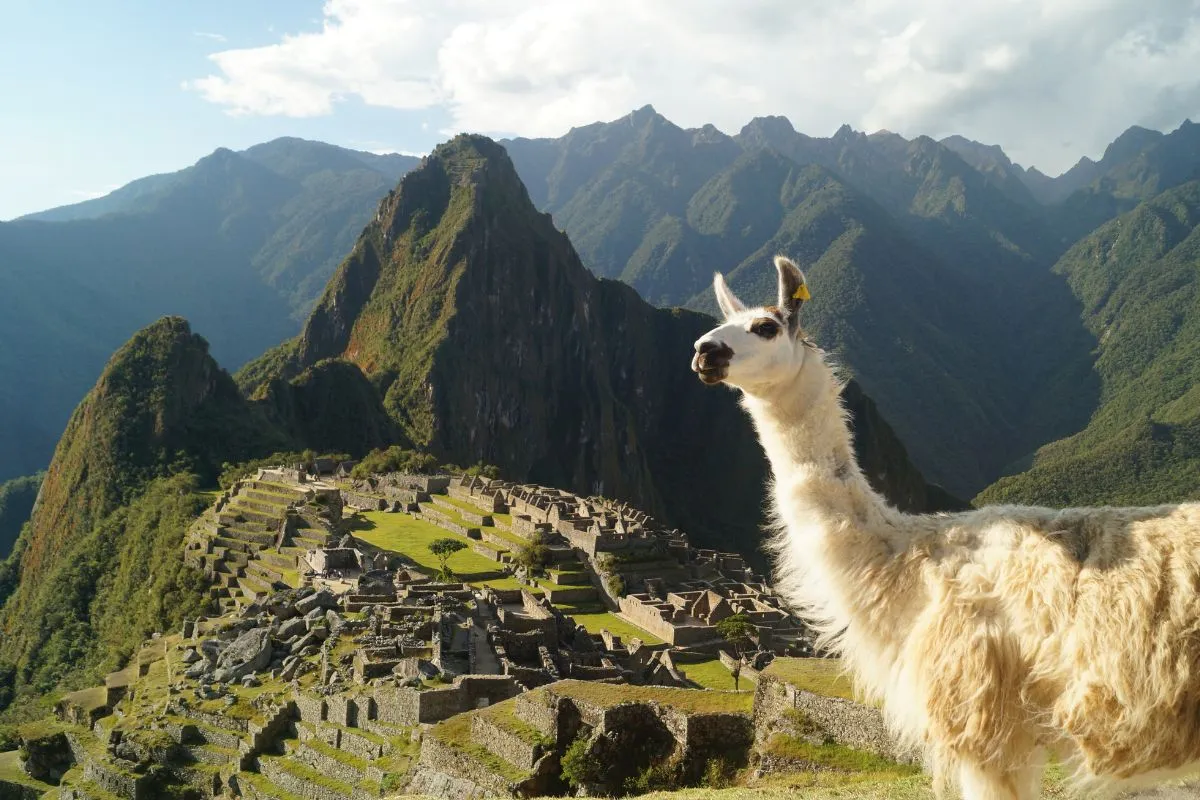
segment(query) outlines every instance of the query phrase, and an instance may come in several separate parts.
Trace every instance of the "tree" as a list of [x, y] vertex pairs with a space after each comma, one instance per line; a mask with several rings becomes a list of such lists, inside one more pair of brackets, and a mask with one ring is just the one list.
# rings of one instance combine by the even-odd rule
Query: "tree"
[[454, 554], [466, 548], [466, 544], [460, 540], [451, 538], [442, 538], [430, 542], [428, 546], [429, 551], [439, 559], [440, 565], [439, 577], [443, 580], [449, 580], [453, 578], [453, 573], [448, 566], [448, 559]]
[[744, 651], [754, 645], [757, 634], [757, 630], [745, 614], [737, 614], [717, 622], [714, 626], [717, 632], [732, 645], [740, 659]]

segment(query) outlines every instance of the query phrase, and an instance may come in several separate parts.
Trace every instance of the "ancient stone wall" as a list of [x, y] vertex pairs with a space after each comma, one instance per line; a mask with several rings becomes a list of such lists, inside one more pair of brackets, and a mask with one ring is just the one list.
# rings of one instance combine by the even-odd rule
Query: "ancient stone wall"
[[777, 730], [793, 727], [799, 718], [807, 729], [816, 726], [820, 733], [845, 746], [872, 753], [902, 763], [918, 763], [920, 755], [903, 749], [888, 730], [880, 710], [841, 698], [826, 697], [803, 690], [769, 675], [763, 675], [756, 689], [754, 704], [754, 726], [761, 741]]

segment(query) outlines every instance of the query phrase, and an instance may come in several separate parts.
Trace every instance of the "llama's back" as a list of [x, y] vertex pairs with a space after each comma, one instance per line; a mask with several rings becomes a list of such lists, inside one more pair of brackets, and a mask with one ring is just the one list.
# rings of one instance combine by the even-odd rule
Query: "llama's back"
[[[1149, 770], [1173, 770], [1200, 758], [1200, 502], [1147, 508], [1108, 508], [1064, 510], [1018, 509], [1007, 519], [986, 508], [978, 512], [974, 554], [953, 576], [936, 641], [960, 643], [938, 658], [944, 667], [959, 660], [958, 677], [930, 678], [986, 716], [1000, 715], [983, 728], [1016, 741], [1061, 730], [1078, 750], [1089, 773], [1121, 778]], [[972, 701], [952, 685], [973, 687], [980, 699]], [[1021, 725], [997, 723], [998, 719], [1025, 720]], [[1003, 749], [1006, 745], [997, 739], [987, 746]]]

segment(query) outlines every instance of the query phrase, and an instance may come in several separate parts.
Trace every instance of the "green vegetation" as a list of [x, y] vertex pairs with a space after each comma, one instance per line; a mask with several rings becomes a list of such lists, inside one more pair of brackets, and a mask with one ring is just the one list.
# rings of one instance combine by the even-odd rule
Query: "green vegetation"
[[455, 554], [465, 549], [469, 546], [460, 539], [446, 537], [434, 540], [428, 544], [429, 551], [438, 559], [439, 567], [439, 577], [443, 580], [454, 580], [454, 574], [448, 565], [449, 558]]
[[650, 702], [688, 712], [733, 713], [750, 713], [753, 703], [753, 692], [716, 692], [705, 690], [595, 683], [575, 680], [566, 680], [550, 685], [554, 694], [569, 697], [583, 702], [606, 707], [625, 702]]
[[649, 645], [663, 644], [663, 640], [628, 621], [606, 610], [603, 606], [587, 605], [576, 605], [565, 603], [556, 603], [556, 607], [582, 625], [589, 633], [598, 634], [603, 628], [626, 641], [636, 638]]
[[[35, 475], [13, 479], [0, 484], [0, 560], [5, 559], [11, 551], [23, 526], [29, 519], [44, 473], [44, 471]], [[0, 603], [6, 594], [0, 588]], [[4, 581], [0, 577], [0, 585]]]
[[840, 659], [804, 658], [792, 658], [778, 657], [763, 672], [764, 676], [774, 677], [798, 688], [823, 696], [857, 700], [852, 683], [844, 672]]
[[33, 779], [22, 770], [19, 763], [19, 753], [14, 750], [9, 752], [0, 752], [0, 783], [7, 782], [32, 787], [43, 792], [51, 791], [54, 787], [41, 781]]
[[363, 478], [375, 473], [398, 472], [417, 474], [432, 474], [438, 471], [437, 459], [429, 454], [403, 448], [399, 446], [392, 446], [386, 449], [379, 449], [371, 451], [357, 464], [352, 472], [354, 478]]
[[16, 223], [0, 225], [0, 295], [11, 301], [0, 324], [3, 340], [23, 344], [0, 352], [0, 481], [44, 469], [73, 408], [94, 381], [109, 355], [142, 325], [168, 310], [182, 315], [211, 340], [217, 360], [233, 369], [294, 333], [334, 269], [376, 211], [377, 203], [417, 159], [397, 155], [380, 157], [298, 139], [279, 139], [236, 153], [222, 148], [182, 171], [137, 181], [104, 199], [33, 215], [57, 224]]
[[433, 726], [425, 735], [432, 736], [464, 753], [511, 782], [515, 783], [524, 779], [526, 775], [505, 760], [497, 756], [472, 740], [471, 727], [472, 714], [464, 713], [452, 717]]
[[235, 464], [227, 462], [223, 463], [221, 473], [216, 481], [223, 490], [233, 486], [237, 481], [254, 474], [261, 468], [283, 465], [304, 464], [311, 470], [317, 458], [326, 458], [338, 462], [349, 460], [350, 456], [344, 453], [316, 453], [312, 450], [276, 452], [268, 456], [252, 459]]
[[774, 756], [808, 764], [815, 768], [858, 773], [877, 773], [892, 772], [899, 777], [920, 774], [920, 769], [914, 766], [898, 764], [873, 754], [830, 742], [814, 744], [804, 739], [783, 734], [774, 734], [767, 743], [766, 752]]
[[247, 407], [230, 378], [208, 356], [207, 343], [178, 318], [164, 318], [140, 332], [114, 355], [91, 393], [78, 405], [43, 482], [41, 503], [8, 564], [19, 576], [19, 583], [0, 611], [5, 637], [0, 640], [0, 663], [9, 665], [15, 692], [29, 701], [55, 688], [94, 682], [101, 670], [121, 667], [137, 645], [153, 631], [177, 624], [184, 615], [195, 615], [204, 603], [200, 574], [186, 568], [180, 556], [185, 529], [208, 503], [198, 490], [215, 480], [223, 461], [273, 449], [277, 435]]
[[721, 620], [714, 625], [716, 632], [733, 646], [739, 656], [746, 650], [753, 647], [758, 635], [757, 629], [751, 623], [749, 617], [744, 614], [737, 614]]
[[978, 496], [981, 503], [1018, 502], [1062, 506], [1096, 504], [1143, 505], [1200, 498], [1200, 313], [1200, 181], [1191, 181], [1143, 203], [1131, 212], [1107, 224], [1071, 248], [1055, 266], [1055, 273], [1065, 276], [1083, 306], [1083, 320], [1099, 342], [1095, 370], [1102, 384], [1102, 402], [1083, 431], [1038, 449], [1027, 472], [1001, 479]]
[[713, 658], [702, 661], [692, 662], [684, 662], [676, 661], [676, 665], [686, 676], [690, 680], [707, 689], [724, 690], [734, 690], [743, 689], [747, 684], [753, 687], [755, 680], [747, 674], [741, 674], [736, 682], [730, 670], [717, 658]]
[[[368, 512], [362, 515], [367, 527], [354, 531], [355, 537], [375, 547], [400, 554], [412, 561], [423, 571], [434, 574], [441, 568], [439, 559], [430, 552], [429, 545], [438, 539], [449, 538], [467, 544], [469, 540], [449, 532], [430, 523], [405, 514], [396, 514], [381, 512]], [[492, 580], [504, 580], [499, 564], [467, 548], [448, 556], [447, 566], [459, 579], [469, 583], [488, 584]]]

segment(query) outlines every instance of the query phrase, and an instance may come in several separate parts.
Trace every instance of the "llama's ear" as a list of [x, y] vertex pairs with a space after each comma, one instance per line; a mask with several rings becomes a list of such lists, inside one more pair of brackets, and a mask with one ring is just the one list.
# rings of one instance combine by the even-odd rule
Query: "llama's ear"
[[732, 292], [720, 272], [714, 274], [714, 290], [718, 305], [726, 319], [741, 311], [745, 311], [745, 306]]
[[811, 298], [804, 274], [792, 260], [782, 255], [778, 255], [773, 259], [778, 272], [778, 307], [786, 313], [789, 329], [794, 334], [799, 328], [799, 310], [802, 304]]

